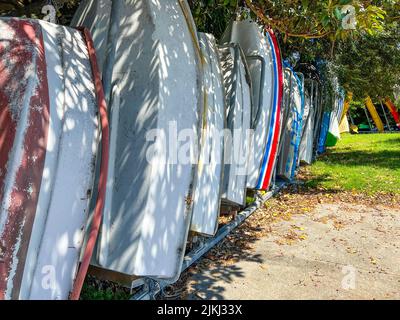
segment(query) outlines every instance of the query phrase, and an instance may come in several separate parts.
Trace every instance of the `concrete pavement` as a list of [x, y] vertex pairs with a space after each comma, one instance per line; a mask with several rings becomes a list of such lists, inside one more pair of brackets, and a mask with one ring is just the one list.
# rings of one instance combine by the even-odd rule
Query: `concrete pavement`
[[338, 204], [320, 204], [310, 213], [295, 216], [289, 221], [280, 221], [271, 225], [272, 233], [256, 242], [254, 248], [245, 258], [234, 264], [213, 263], [208, 269], [198, 269], [196, 273], [187, 280], [188, 298], [193, 299], [400, 299], [400, 210], [377, 206], [373, 208], [362, 205], [340, 203]]

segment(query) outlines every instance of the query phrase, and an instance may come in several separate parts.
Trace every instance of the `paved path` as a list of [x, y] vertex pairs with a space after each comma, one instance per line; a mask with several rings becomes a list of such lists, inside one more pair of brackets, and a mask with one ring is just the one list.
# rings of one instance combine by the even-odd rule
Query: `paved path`
[[312, 214], [294, 216], [291, 221], [281, 221], [272, 225], [272, 232], [269, 237], [262, 238], [256, 243], [254, 250], [248, 258], [230, 266], [216, 265], [210, 269], [197, 272], [188, 282], [191, 299], [400, 299], [400, 210], [388, 209], [383, 207], [369, 208], [362, 205], [339, 204], [335, 205], [319, 204]]

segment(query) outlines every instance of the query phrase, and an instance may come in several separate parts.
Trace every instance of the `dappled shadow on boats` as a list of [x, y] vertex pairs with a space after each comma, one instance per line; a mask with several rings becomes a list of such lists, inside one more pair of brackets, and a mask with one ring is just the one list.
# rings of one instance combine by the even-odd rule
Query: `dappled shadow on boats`
[[[98, 251], [101, 264], [110, 269], [129, 274], [169, 277], [175, 276], [180, 262], [191, 216], [186, 212], [191, 194], [191, 184], [194, 168], [191, 163], [178, 162], [178, 153], [188, 140], [180, 141], [173, 135], [186, 131], [195, 132], [199, 123], [199, 112], [196, 100], [199, 89], [197, 78], [197, 68], [193, 40], [189, 35], [187, 22], [183, 17], [180, 7], [175, 1], [131, 1], [112, 2], [110, 22], [115, 23], [117, 31], [107, 39], [100, 31], [93, 32], [96, 43], [102, 48], [105, 43], [115, 49], [115, 56], [109, 54], [113, 67], [111, 71], [103, 70], [103, 81], [120, 92], [119, 99], [113, 95], [110, 103], [111, 117], [111, 133], [116, 136], [112, 155], [110, 181], [110, 199], [106, 204]], [[163, 29], [159, 24], [169, 26]], [[107, 53], [106, 49], [97, 51]]]
[[[0, 220], [4, 220], [18, 243], [16, 252], [7, 232], [0, 234], [0, 243], [5, 244], [5, 255], [16, 263], [9, 270], [16, 275], [10, 298], [21, 298], [62, 299], [67, 297], [82, 241], [81, 229], [87, 219], [87, 204], [92, 193], [93, 173], [95, 162], [94, 154], [98, 140], [97, 131], [98, 126], [96, 101], [92, 70], [85, 43], [80, 32], [46, 23], [39, 24], [36, 20], [5, 19], [0, 22], [0, 71], [2, 78], [0, 85], [0, 159], [8, 160], [9, 168], [18, 167], [18, 184], [22, 186], [14, 189], [12, 199], [21, 199], [11, 204], [17, 214], [7, 210], [0, 211]], [[42, 288], [43, 266], [51, 266], [54, 271], [53, 283], [50, 290]], [[0, 181], [3, 173], [11, 177], [14, 169], [3, 170], [0, 162]], [[12, 146], [16, 150], [21, 150], [21, 157], [8, 151], [5, 146]], [[0, 197], [9, 197], [0, 191]], [[2, 274], [3, 280], [9, 277]], [[25, 183], [29, 188], [23, 188]]]

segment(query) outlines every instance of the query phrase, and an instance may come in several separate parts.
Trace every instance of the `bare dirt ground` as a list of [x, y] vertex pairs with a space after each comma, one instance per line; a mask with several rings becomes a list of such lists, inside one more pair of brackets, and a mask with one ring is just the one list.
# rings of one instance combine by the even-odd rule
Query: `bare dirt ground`
[[400, 299], [400, 211], [398, 195], [383, 194], [371, 196], [348, 192], [334, 192], [321, 189], [311, 190], [301, 186], [295, 186], [285, 191], [268, 203], [196, 265], [183, 275], [179, 282], [165, 291], [165, 298], [179, 299]]

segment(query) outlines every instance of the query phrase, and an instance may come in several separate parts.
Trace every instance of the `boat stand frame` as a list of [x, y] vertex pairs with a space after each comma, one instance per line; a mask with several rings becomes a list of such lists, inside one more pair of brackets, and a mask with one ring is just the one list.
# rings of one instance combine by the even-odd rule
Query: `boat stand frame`
[[388, 118], [384, 107], [383, 104], [382, 100], [380, 100], [380, 104], [385, 118], [386, 124], [388, 128], [388, 131], [392, 131], [392, 129]]
[[[213, 238], [208, 238], [200, 242], [200, 245], [190, 252], [185, 256], [182, 265], [181, 274], [199, 260], [208, 252], [229, 235], [232, 231], [238, 227], [244, 222], [266, 202], [287, 186], [286, 182], [280, 180], [275, 182], [271, 190], [263, 195], [259, 192], [255, 193], [256, 198], [254, 202], [248, 206], [242, 211], [238, 213], [235, 219], [218, 230], [217, 234]], [[158, 294], [162, 293], [165, 288], [171, 284], [171, 282], [163, 280], [144, 277], [133, 281], [131, 285], [131, 292], [136, 289], [140, 289], [129, 300], [155, 300]]]

